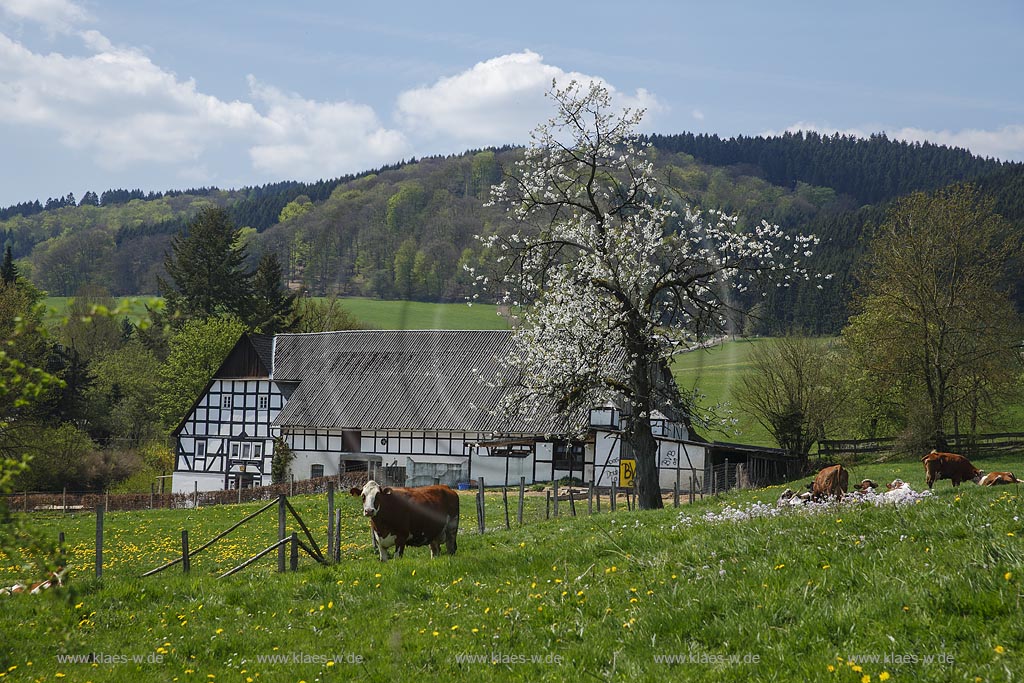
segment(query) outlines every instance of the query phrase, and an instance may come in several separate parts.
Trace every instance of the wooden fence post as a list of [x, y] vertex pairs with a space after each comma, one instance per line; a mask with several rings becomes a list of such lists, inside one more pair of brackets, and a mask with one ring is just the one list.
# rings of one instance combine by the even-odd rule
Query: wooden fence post
[[559, 516], [558, 486], [558, 480], [552, 480], [552, 488], [553, 492], [552, 496], [553, 500], [553, 513], [556, 518]]
[[189, 544], [188, 533], [187, 529], [183, 529], [181, 533], [182, 555], [182, 562], [183, 572], [187, 574], [190, 570]]
[[521, 527], [523, 523], [525, 489], [525, 477], [520, 476], [518, 508], [517, 517], [518, 525]]
[[334, 517], [335, 509], [334, 495], [335, 491], [335, 484], [333, 480], [327, 482], [328, 523], [327, 554], [333, 561], [334, 555], [333, 549], [334, 537], [334, 525], [335, 521]]
[[508, 504], [507, 485], [502, 488], [503, 503], [504, 507], [506, 528], [507, 530], [511, 528], [510, 524], [509, 503]]
[[610, 511], [615, 513], [617, 505], [617, 483], [613, 482], [610, 488]]
[[[286, 497], [281, 493], [278, 498], [278, 541], [284, 541], [286, 534]], [[278, 547], [278, 571], [283, 573], [285, 570], [285, 549], [283, 544]]]
[[96, 534], [95, 567], [95, 574], [98, 579], [102, 576], [102, 568], [103, 560], [102, 556], [104, 511], [104, 507], [102, 503], [98, 503], [96, 513]]
[[600, 488], [595, 489], [596, 501], [596, 510], [598, 514], [601, 512], [601, 495]]
[[26, 489], [23, 493], [23, 512], [27, 512], [28, 506], [28, 492]]
[[67, 487], [64, 485], [62, 493], [62, 514], [66, 514], [67, 510], [67, 504], [66, 500], [67, 492]]
[[677, 508], [679, 507], [679, 500], [680, 490], [678, 478], [674, 483], [673, 498], [674, 507]]
[[570, 513], [572, 517], [576, 516], [575, 502], [574, 497], [574, 490], [570, 485], [569, 490]]
[[545, 508], [545, 519], [550, 519], [551, 497], [551, 492], [548, 488], [545, 492], [546, 503]]
[[242, 483], [240, 479], [239, 478], [237, 489], [237, 503], [241, 505], [242, 493]]
[[294, 572], [298, 570], [298, 549], [299, 551], [297, 532], [293, 531], [291, 536], [290, 549], [290, 570]]
[[588, 486], [588, 515], [593, 515], [593, 507], [594, 489], [594, 485], [592, 481]]
[[194, 484], [193, 508], [194, 509], [198, 509], [198, 481], [195, 481]]
[[484, 534], [486, 529], [485, 518], [485, 499], [484, 495], [485, 483], [483, 477], [478, 478], [478, 525], [480, 534]]
[[340, 562], [340, 550], [341, 528], [341, 518], [342, 512], [340, 509], [335, 512], [337, 517], [334, 529], [335, 536], [333, 549], [334, 551], [334, 562]]
[[155, 484], [151, 482], [150, 499], [149, 509], [152, 510], [154, 506]]

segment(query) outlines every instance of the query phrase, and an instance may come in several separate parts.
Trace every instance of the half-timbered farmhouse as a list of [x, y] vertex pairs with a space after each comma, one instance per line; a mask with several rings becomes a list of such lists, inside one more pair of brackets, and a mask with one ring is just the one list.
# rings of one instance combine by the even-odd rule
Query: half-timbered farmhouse
[[[546, 481], [569, 477], [606, 486], [628, 476], [628, 460], [620, 436], [620, 411], [614, 406], [598, 407], [574, 421], [543, 413], [527, 420], [497, 412], [503, 389], [479, 378], [494, 377], [502, 369], [499, 359], [511, 349], [512, 335], [507, 331], [426, 330], [422, 331], [345, 331], [309, 334], [243, 335], [175, 431], [177, 461], [172, 484], [175, 491], [210, 490], [269, 484], [275, 437], [285, 441], [295, 454], [290, 473], [297, 480], [359, 469], [413, 486], [441, 481], [452, 485], [482, 476], [490, 484]], [[678, 480], [685, 490], [694, 474], [702, 482], [708, 444], [694, 438], [683, 425], [661, 420], [655, 423], [662, 485], [670, 489]]]

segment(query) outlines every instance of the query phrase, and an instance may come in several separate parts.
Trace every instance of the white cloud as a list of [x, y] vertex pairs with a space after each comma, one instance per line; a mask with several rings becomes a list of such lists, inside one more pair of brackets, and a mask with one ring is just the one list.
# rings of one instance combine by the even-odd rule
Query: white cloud
[[265, 137], [249, 150], [254, 167], [291, 178], [327, 178], [393, 161], [410, 152], [404, 136], [400, 131], [384, 129], [371, 107], [347, 102], [315, 102], [260, 83], [250, 75], [250, 88], [255, 99], [266, 105], [267, 109], [264, 119]]
[[397, 105], [397, 119], [414, 135], [425, 139], [444, 138], [456, 146], [480, 146], [525, 140], [536, 122], [549, 118], [552, 113], [551, 105], [544, 96], [555, 79], [562, 85], [573, 79], [583, 82], [597, 81], [609, 88], [617, 105], [658, 111], [663, 108], [652, 94], [642, 88], [632, 95], [619, 92], [600, 78], [562, 69], [545, 63], [539, 54], [528, 50], [494, 58], [477, 64], [462, 73], [441, 79], [431, 85], [406, 91], [399, 95]]
[[[992, 130], [977, 129], [949, 130], [930, 130], [914, 127], [890, 128], [869, 126], [840, 128], [800, 121], [786, 128], [785, 132], [810, 131], [831, 135], [837, 132], [842, 135], [866, 138], [874, 132], [883, 131], [891, 139], [912, 142], [926, 142], [954, 147], [965, 148], [977, 155], [1005, 160], [1024, 160], [1024, 125], [1008, 125]], [[781, 131], [765, 131], [763, 135], [778, 135]]]
[[407, 151], [402, 134], [382, 128], [371, 108], [343, 102], [321, 103], [286, 94], [250, 79], [253, 102], [225, 100], [200, 92], [194, 80], [183, 80], [153, 63], [146, 55], [136, 49], [116, 47], [98, 31], [87, 31], [79, 34], [92, 55], [67, 56], [56, 53], [38, 54], [0, 33], [0, 118], [8, 122], [52, 129], [65, 146], [90, 153], [100, 166], [118, 170], [138, 163], [181, 164], [202, 169], [204, 156], [229, 144], [248, 147], [253, 168], [273, 177], [313, 179], [357, 171], [397, 159]]
[[39, 24], [52, 31], [63, 32], [68, 32], [75, 26], [91, 19], [89, 13], [80, 6], [69, 0], [0, 0], [0, 10], [9, 17], [19, 20], [31, 21]]
[[[551, 116], [551, 104], [544, 96], [554, 78], [564, 84], [572, 78], [582, 82], [601, 79], [547, 65], [537, 53], [525, 52], [497, 57], [429, 86], [402, 93], [398, 98], [398, 128], [384, 126], [371, 106], [347, 101], [316, 101], [283, 91], [249, 76], [249, 96], [230, 102], [201, 91], [194, 79], [184, 79], [161, 67], [139, 49], [115, 45], [99, 31], [77, 28], [67, 33], [80, 39], [85, 54], [40, 53], [0, 32], [0, 116], [9, 135], [18, 125], [47, 131], [64, 146], [90, 157], [99, 167], [115, 171], [163, 166], [181, 177], [206, 184], [218, 183], [217, 169], [233, 178], [313, 180], [355, 172], [415, 155], [524, 140], [535, 123]], [[38, 0], [64, 18], [50, 25], [68, 26], [87, 17], [79, 7], [66, 0]], [[617, 105], [661, 110], [656, 97], [642, 89], [629, 96], [608, 86]], [[28, 0], [0, 0], [7, 14], [42, 20]], [[214, 169], [204, 181], [200, 177], [206, 169]]]
[[703, 121], [705, 118], [705, 114], [699, 109], [694, 108], [691, 113], [692, 118], [698, 121]]

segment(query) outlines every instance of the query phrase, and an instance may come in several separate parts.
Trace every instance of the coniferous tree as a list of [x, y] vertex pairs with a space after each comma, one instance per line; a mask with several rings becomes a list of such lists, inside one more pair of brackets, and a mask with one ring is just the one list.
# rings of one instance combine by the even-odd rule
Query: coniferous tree
[[19, 275], [17, 267], [13, 261], [11, 245], [7, 245], [4, 254], [2, 265], [0, 268], [0, 278], [5, 286], [15, 284]]
[[295, 324], [295, 305], [296, 295], [289, 292], [284, 285], [281, 266], [276, 254], [271, 251], [263, 255], [252, 279], [252, 314], [248, 321], [250, 328], [254, 329], [266, 334], [274, 334], [287, 331]]
[[189, 224], [186, 232], [177, 234], [172, 241], [172, 252], [165, 257], [165, 268], [172, 281], [157, 280], [171, 314], [179, 319], [207, 318], [223, 314], [232, 314], [244, 320], [249, 319], [251, 311], [251, 286], [252, 274], [245, 267], [245, 252], [238, 239], [239, 231], [223, 208], [213, 207], [202, 211]]

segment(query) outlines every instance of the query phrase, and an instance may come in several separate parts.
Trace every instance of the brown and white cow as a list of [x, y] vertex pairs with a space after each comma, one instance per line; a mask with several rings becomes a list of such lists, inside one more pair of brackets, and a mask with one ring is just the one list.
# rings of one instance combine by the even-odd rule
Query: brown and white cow
[[397, 557], [403, 556], [405, 547], [430, 545], [431, 557], [437, 557], [440, 552], [440, 544], [444, 542], [449, 555], [455, 555], [459, 516], [459, 495], [447, 486], [432, 486], [417, 488], [401, 488], [383, 487], [371, 479], [360, 489], [356, 487], [350, 489], [351, 495], [362, 498], [364, 516], [369, 517], [374, 539], [382, 561], [389, 559], [388, 548], [394, 547]]
[[63, 586], [65, 577], [67, 572], [66, 568], [61, 567], [55, 572], [50, 572], [45, 580], [29, 584], [23, 584], [17, 583], [9, 587], [0, 588], [0, 595], [9, 595], [21, 593], [39, 594], [42, 591], [55, 586]]
[[990, 486], [1014, 484], [1019, 484], [1020, 482], [1012, 472], [997, 472], [993, 471], [985, 475], [980, 481], [980, 485], [985, 486]]
[[958, 487], [961, 482], [970, 480], [976, 484], [980, 482], [984, 473], [973, 466], [967, 458], [958, 454], [938, 452], [934, 450], [921, 458], [925, 468], [927, 486], [930, 490], [934, 482], [943, 479], [951, 479], [953, 487]]
[[841, 464], [826, 467], [819, 471], [811, 485], [811, 491], [814, 499], [831, 498], [840, 498], [847, 492], [849, 473]]

